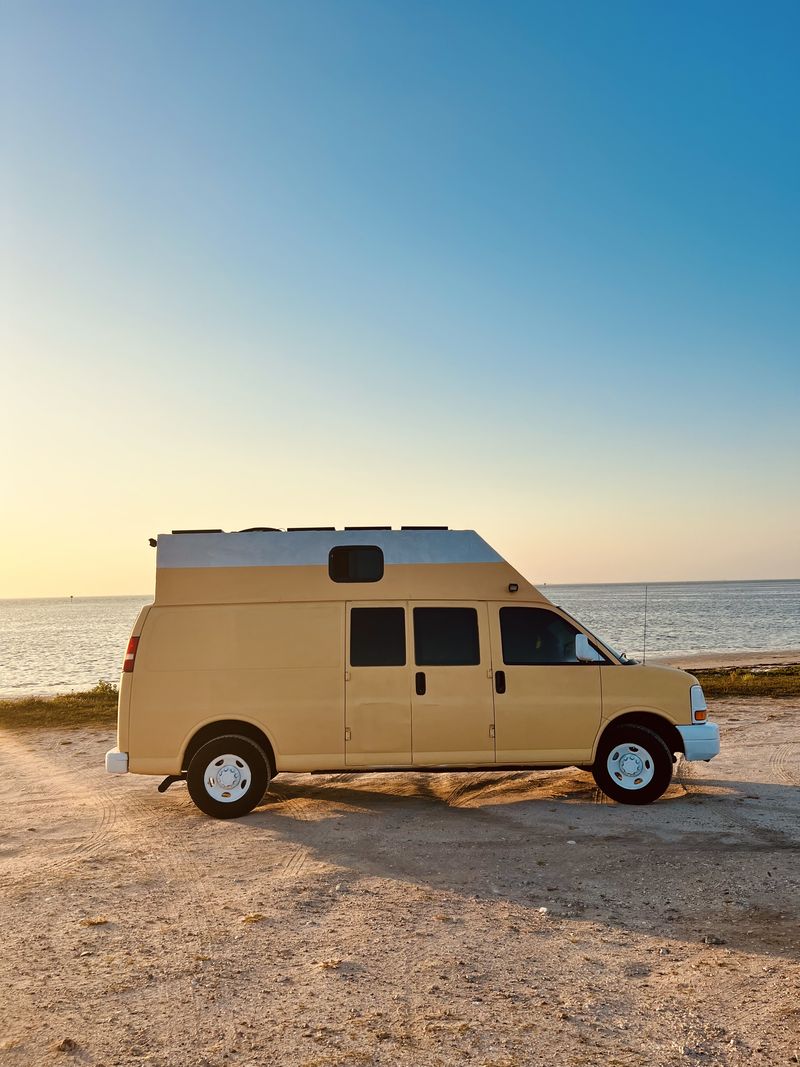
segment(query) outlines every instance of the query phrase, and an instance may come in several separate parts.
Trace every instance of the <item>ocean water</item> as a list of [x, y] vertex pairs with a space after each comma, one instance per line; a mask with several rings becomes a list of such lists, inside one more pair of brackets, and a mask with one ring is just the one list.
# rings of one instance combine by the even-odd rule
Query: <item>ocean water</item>
[[617, 650], [638, 659], [642, 658], [645, 639], [645, 587], [646, 591], [646, 657], [800, 649], [800, 580], [780, 581], [708, 582], [639, 584], [613, 584], [544, 586], [541, 591], [554, 603], [562, 607]]
[[18, 696], [31, 693], [46, 694], [91, 688], [100, 680], [118, 682], [123, 657], [134, 621], [143, 605], [153, 601], [151, 596], [121, 597], [0, 600], [0, 697]]
[[[152, 600], [151, 595], [95, 598], [0, 600], [0, 696], [52, 693], [89, 688], [100, 680], [117, 681], [130, 630], [141, 607]], [[800, 581], [772, 581], [691, 583], [658, 583], [647, 587], [647, 657], [725, 652], [774, 651], [800, 649]], [[641, 659], [644, 629], [645, 586], [629, 584], [542, 586], [544, 593], [618, 650]]]

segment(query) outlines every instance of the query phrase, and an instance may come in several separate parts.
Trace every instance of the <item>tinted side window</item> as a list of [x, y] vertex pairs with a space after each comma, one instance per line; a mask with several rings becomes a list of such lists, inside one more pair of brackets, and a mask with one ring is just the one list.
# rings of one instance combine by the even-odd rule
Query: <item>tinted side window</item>
[[406, 663], [405, 613], [403, 608], [395, 607], [383, 608], [352, 608], [350, 618], [350, 665], [355, 666], [402, 666]]
[[415, 651], [415, 663], [420, 666], [449, 665], [479, 665], [480, 657], [477, 612], [474, 608], [431, 607], [431, 608], [413, 608]]
[[563, 618], [546, 609], [519, 607], [503, 607], [499, 611], [504, 664], [509, 665], [554, 664], [577, 663], [575, 652], [575, 636], [578, 631]]
[[339, 546], [331, 549], [329, 555], [329, 577], [336, 582], [377, 582], [384, 576], [384, 559], [382, 550], [376, 546]]

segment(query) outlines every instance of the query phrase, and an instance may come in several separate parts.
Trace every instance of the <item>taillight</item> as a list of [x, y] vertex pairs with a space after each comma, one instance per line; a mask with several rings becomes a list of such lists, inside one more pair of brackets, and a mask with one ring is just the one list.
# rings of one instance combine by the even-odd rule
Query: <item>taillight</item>
[[131, 637], [128, 644], [123, 663], [123, 673], [133, 673], [136, 652], [139, 641], [139, 637]]

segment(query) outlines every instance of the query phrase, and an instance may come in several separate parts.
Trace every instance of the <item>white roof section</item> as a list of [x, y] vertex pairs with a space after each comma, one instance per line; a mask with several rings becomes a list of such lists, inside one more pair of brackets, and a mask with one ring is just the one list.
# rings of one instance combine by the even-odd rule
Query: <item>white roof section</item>
[[185, 568], [295, 566], [327, 566], [329, 551], [336, 546], [357, 545], [379, 546], [383, 551], [385, 565], [422, 564], [503, 563], [503, 558], [474, 531], [438, 530], [334, 530], [317, 531], [160, 534], [157, 539], [157, 567], [162, 569]]

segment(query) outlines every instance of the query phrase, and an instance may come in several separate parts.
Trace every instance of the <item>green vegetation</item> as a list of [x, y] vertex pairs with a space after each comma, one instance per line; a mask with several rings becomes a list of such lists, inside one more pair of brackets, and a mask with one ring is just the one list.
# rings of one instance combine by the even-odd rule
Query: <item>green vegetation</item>
[[0, 700], [0, 727], [25, 729], [33, 728], [97, 726], [113, 727], [116, 722], [118, 688], [112, 683], [101, 681], [89, 691], [62, 694], [52, 697], [29, 697]]
[[694, 670], [690, 669], [697, 677], [707, 697], [773, 697], [777, 698], [800, 697], [800, 664], [754, 668], [737, 668]]

